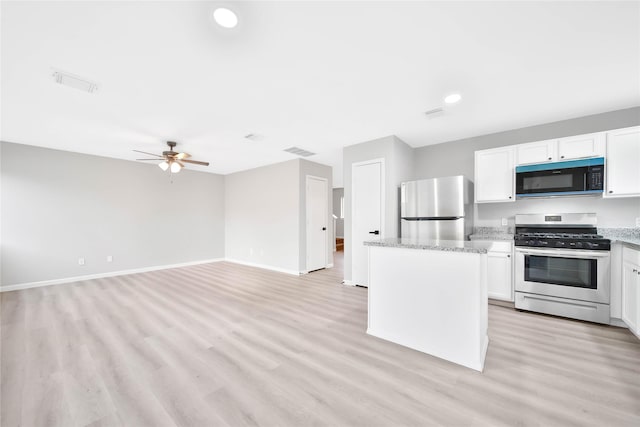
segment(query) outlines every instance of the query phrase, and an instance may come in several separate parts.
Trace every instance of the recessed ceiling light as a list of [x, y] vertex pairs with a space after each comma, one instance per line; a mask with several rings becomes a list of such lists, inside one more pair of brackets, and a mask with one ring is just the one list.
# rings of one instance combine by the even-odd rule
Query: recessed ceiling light
[[452, 93], [444, 98], [444, 102], [448, 104], [453, 104], [459, 102], [461, 99], [461, 95], [458, 93]]
[[225, 8], [217, 8], [213, 13], [213, 17], [217, 24], [225, 28], [232, 28], [236, 27], [238, 23], [238, 19], [236, 14], [232, 10]]

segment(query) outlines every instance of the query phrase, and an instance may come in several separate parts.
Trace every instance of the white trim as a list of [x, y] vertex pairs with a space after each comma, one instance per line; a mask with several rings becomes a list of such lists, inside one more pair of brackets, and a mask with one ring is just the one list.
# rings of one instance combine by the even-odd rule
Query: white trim
[[271, 266], [267, 265], [244, 261], [235, 259], [225, 258], [224, 261], [238, 264], [253, 267], [284, 273], [294, 275], [300, 275], [306, 273], [293, 270], [276, 267]]
[[350, 286], [355, 286], [355, 284], [350, 280], [346, 280], [346, 279], [342, 281], [343, 285]]
[[329, 264], [328, 263], [326, 268], [333, 268], [334, 266], [334, 264], [332, 263]]
[[155, 266], [124, 270], [80, 276], [69, 277], [65, 278], [17, 284], [0, 287], [0, 292], [5, 292], [17, 290], [61, 284], [110, 277], [140, 273], [183, 267], [216, 262], [224, 261], [224, 258], [214, 258], [216, 259], [211, 259], [195, 261], [166, 265]]

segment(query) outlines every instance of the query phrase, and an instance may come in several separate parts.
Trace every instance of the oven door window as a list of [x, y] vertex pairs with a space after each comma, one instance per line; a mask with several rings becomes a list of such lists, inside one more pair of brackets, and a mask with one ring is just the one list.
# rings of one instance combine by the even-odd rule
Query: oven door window
[[525, 270], [524, 268], [525, 281], [560, 285], [591, 289], [597, 289], [597, 259], [566, 258], [551, 256], [525, 255]]

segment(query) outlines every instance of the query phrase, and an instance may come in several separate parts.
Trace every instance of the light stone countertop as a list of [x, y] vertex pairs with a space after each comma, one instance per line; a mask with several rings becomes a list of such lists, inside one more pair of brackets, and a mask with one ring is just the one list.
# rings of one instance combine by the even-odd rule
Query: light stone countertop
[[377, 240], [365, 241], [364, 246], [392, 247], [425, 250], [458, 252], [483, 254], [488, 252], [492, 245], [492, 242], [482, 241], [443, 240], [408, 238], [386, 238]]
[[640, 250], [640, 227], [632, 228], [602, 228], [598, 228], [598, 233], [604, 237], [611, 240], [613, 244], [616, 242], [625, 244], [630, 246], [636, 249]]
[[495, 234], [473, 234], [469, 236], [471, 241], [514, 241], [514, 234], [504, 233], [497, 233]]
[[474, 227], [473, 234], [468, 238], [475, 241], [479, 240], [500, 241], [514, 241], [514, 231], [513, 227], [502, 226], [500, 227]]

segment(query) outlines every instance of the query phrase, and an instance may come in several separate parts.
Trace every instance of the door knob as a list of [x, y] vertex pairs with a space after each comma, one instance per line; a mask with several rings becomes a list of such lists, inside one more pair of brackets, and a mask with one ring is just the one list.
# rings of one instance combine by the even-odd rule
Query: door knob
[[322, 227], [322, 231], [326, 231], [326, 227]]
[[374, 230], [376, 231], [370, 231], [369, 234], [379, 235], [379, 230]]

